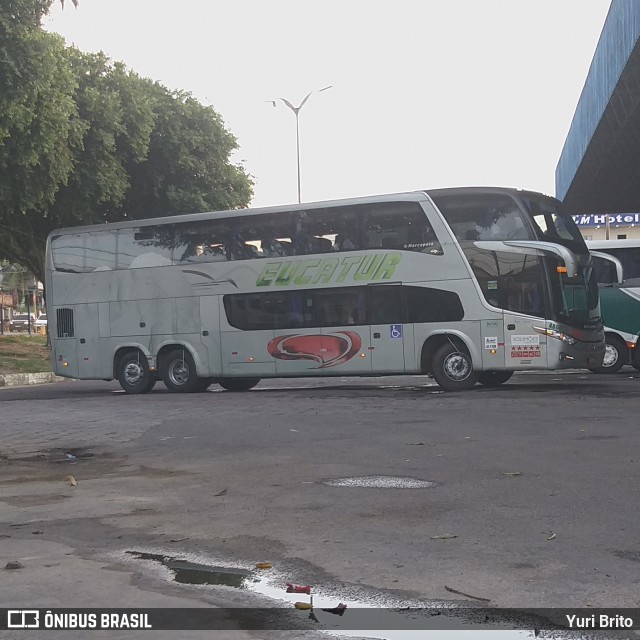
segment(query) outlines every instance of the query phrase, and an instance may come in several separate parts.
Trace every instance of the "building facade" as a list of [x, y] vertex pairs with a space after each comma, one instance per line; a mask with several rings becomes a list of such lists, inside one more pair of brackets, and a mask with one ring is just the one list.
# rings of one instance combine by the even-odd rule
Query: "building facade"
[[585, 236], [594, 239], [626, 239], [640, 238], [640, 209], [640, 0], [612, 0], [610, 7], [556, 170], [556, 195], [574, 217]]

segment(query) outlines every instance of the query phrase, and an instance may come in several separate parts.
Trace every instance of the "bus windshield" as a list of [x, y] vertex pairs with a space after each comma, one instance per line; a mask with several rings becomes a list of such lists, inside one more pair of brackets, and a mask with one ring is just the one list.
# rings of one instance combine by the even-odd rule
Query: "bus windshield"
[[[542, 295], [544, 279], [548, 281], [551, 294], [546, 305], [548, 317], [579, 327], [597, 325], [599, 312], [597, 284], [592, 272], [591, 260], [585, 243], [573, 219], [563, 212], [561, 203], [554, 198], [530, 192], [519, 192], [511, 194], [477, 191], [442, 190], [429, 193], [449, 224], [469, 262], [488, 302], [503, 309], [541, 316], [546, 312], [535, 301]], [[565, 246], [575, 254], [580, 268], [579, 276], [569, 278], [564, 264], [559, 258], [548, 256], [541, 260], [532, 255], [479, 249], [475, 242], [487, 240], [500, 241], [545, 241]], [[549, 274], [545, 279], [544, 270]]]
[[582, 268], [579, 275], [575, 277], [569, 277], [559, 260], [553, 260], [553, 270], [550, 274], [553, 306], [557, 319], [575, 327], [592, 328], [600, 323], [599, 302], [597, 282], [591, 265]]
[[538, 239], [554, 242], [563, 245], [577, 253], [586, 253], [586, 246], [583, 238], [576, 224], [571, 216], [563, 212], [562, 205], [556, 198], [526, 192], [520, 197], [534, 227], [534, 232]]

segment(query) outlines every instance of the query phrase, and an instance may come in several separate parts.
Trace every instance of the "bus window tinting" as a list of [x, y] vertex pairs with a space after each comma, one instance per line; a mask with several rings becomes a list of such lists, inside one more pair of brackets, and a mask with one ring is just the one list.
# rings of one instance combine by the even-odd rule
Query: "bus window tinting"
[[84, 234], [85, 246], [85, 271], [89, 272], [93, 271], [112, 270], [116, 268], [116, 234], [113, 232], [97, 232]]
[[228, 240], [230, 228], [226, 221], [207, 220], [199, 222], [188, 222], [174, 225], [173, 254], [173, 263], [209, 262], [226, 261], [228, 257], [229, 245]]
[[613, 284], [617, 282], [617, 275], [615, 265], [610, 261], [594, 256], [592, 257], [593, 263], [593, 270], [596, 281], [599, 284]]
[[582, 236], [571, 216], [564, 216], [560, 214], [561, 203], [554, 198], [538, 195], [524, 193], [521, 197], [526, 209], [534, 223], [539, 239], [555, 242], [564, 241], [583, 243]]
[[118, 241], [117, 264], [118, 269], [136, 268], [154, 266], [162, 266], [171, 264], [171, 246], [172, 240], [171, 225], [159, 226], [122, 229], [118, 230]]
[[306, 255], [357, 250], [396, 249], [442, 255], [442, 248], [420, 204], [415, 202], [392, 202], [273, 213], [262, 215], [248, 215], [183, 223], [120, 229], [117, 233], [117, 258], [113, 231], [63, 235], [52, 240], [54, 264], [57, 270], [76, 272], [110, 269], [118, 269], [198, 262], [213, 262]]
[[625, 280], [640, 278], [640, 247], [636, 247], [634, 248], [627, 248], [599, 249], [599, 251], [605, 251], [617, 258], [622, 263], [624, 276]]
[[541, 317], [545, 315], [543, 302], [545, 298], [543, 280], [543, 266], [539, 257], [534, 255], [504, 252], [492, 252], [475, 248], [465, 248], [465, 254], [468, 259], [486, 300], [493, 306], [507, 310], [519, 312]]
[[224, 295], [223, 302], [228, 321], [231, 326], [244, 330], [273, 330], [303, 328], [459, 321], [463, 319], [464, 313], [460, 299], [455, 293], [433, 288], [393, 285], [374, 287], [346, 287], [298, 291], [286, 291]]
[[86, 234], [66, 234], [52, 238], [51, 245], [54, 265], [56, 270], [66, 272], [71, 272], [80, 273], [84, 271], [84, 239]]
[[[174, 259], [180, 262], [193, 259], [196, 247], [213, 247], [220, 257], [213, 259], [237, 260], [302, 255], [311, 255], [334, 252], [391, 248], [395, 249], [426, 252], [438, 255], [442, 253], [441, 247], [421, 206], [413, 202], [397, 202], [303, 210], [260, 215], [249, 215], [226, 219], [176, 225], [176, 238], [191, 238], [182, 244], [188, 249], [181, 255], [174, 253]], [[207, 261], [206, 250], [201, 260]]]
[[453, 195], [432, 196], [436, 205], [443, 215], [460, 243], [482, 240], [522, 240], [533, 239], [524, 219], [515, 201], [507, 195], [493, 194], [451, 194]]

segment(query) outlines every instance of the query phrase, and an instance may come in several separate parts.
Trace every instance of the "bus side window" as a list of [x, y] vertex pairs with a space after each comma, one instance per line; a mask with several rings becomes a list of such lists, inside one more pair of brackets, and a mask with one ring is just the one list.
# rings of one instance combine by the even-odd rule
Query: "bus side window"
[[430, 224], [426, 214], [418, 202], [394, 202], [372, 205], [366, 217], [364, 249], [388, 249], [416, 251], [438, 255], [442, 255], [442, 248]]
[[173, 264], [187, 262], [215, 262], [227, 260], [228, 228], [228, 223], [224, 221], [209, 220], [204, 222], [179, 223], [175, 225], [173, 248]]
[[368, 324], [376, 325], [381, 324], [399, 324], [403, 322], [401, 291], [401, 287], [396, 285], [390, 285], [388, 286], [373, 286], [368, 288], [368, 311], [367, 318]]
[[154, 227], [144, 227], [118, 230], [116, 269], [140, 268], [139, 267], [171, 265], [172, 228], [160, 226]]

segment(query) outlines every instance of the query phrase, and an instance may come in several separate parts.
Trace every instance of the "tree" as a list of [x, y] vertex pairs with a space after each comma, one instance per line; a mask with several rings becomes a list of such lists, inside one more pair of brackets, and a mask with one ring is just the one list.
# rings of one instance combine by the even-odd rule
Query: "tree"
[[87, 54], [65, 46], [60, 38], [42, 30], [38, 21], [54, 0], [8, 0], [0, 6], [0, 254], [29, 268], [41, 281], [44, 276], [44, 249], [47, 236], [54, 228], [248, 206], [254, 183], [242, 167], [230, 163], [230, 154], [238, 146], [235, 138], [225, 127], [220, 115], [185, 92], [171, 92], [158, 83], [141, 77], [101, 54]]
[[49, 3], [36, 0], [8, 0], [0, 6], [0, 228], [0, 251], [11, 260], [21, 262], [33, 271], [37, 266], [31, 256], [36, 246], [42, 246], [43, 237], [35, 237], [23, 218], [28, 215], [43, 214], [54, 199], [59, 186], [65, 182], [73, 169], [73, 154], [82, 142], [82, 132], [73, 98], [76, 81], [67, 64], [67, 56], [62, 39], [45, 32], [39, 27], [40, 13]]

